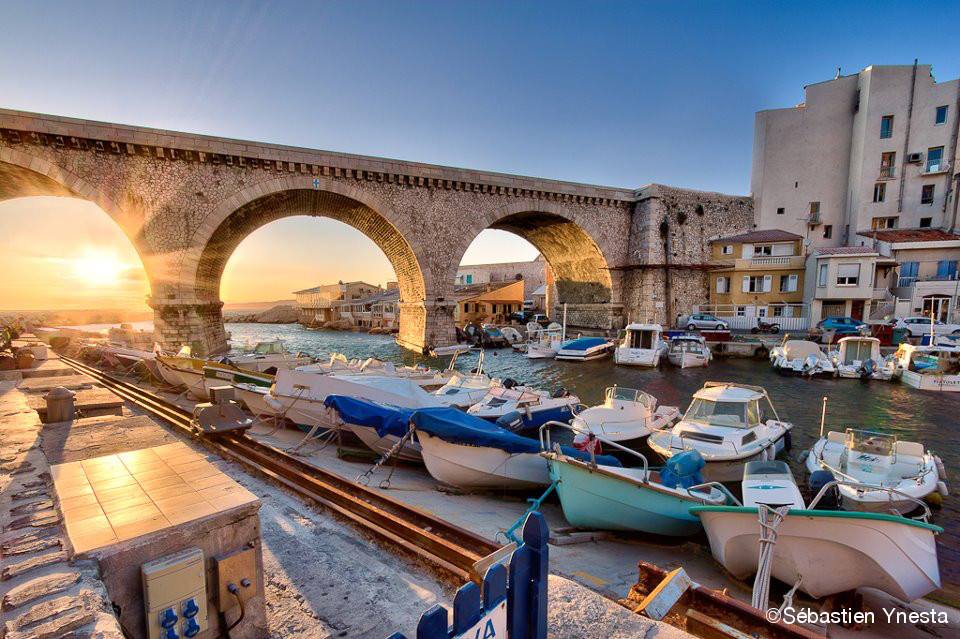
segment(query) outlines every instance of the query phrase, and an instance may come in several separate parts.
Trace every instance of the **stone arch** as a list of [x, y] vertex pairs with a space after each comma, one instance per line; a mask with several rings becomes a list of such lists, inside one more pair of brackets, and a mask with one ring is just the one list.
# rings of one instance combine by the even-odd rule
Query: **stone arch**
[[219, 300], [220, 279], [228, 259], [240, 242], [255, 230], [275, 220], [296, 215], [327, 217], [346, 223], [370, 238], [385, 254], [396, 272], [403, 302], [422, 302], [432, 282], [429, 273], [422, 268], [423, 258], [407, 239], [412, 234], [402, 220], [389, 206], [368, 193], [338, 181], [320, 177], [286, 177], [274, 179], [248, 187], [220, 203], [193, 235], [180, 267], [179, 285], [191, 290], [181, 290], [181, 298], [191, 297], [198, 302], [213, 302]]
[[608, 268], [610, 260], [593, 236], [600, 230], [591, 228], [588, 220], [581, 220], [575, 211], [558, 204], [537, 200], [526, 200], [513, 203], [488, 213], [468, 232], [461, 234], [460, 245], [453, 253], [458, 261], [449, 266], [446, 281], [452, 286], [459, 263], [470, 244], [483, 230], [492, 229], [508, 231], [526, 239], [544, 256], [555, 277], [558, 302], [568, 302], [574, 304], [605, 304], [617, 299], [614, 293], [615, 283]]
[[153, 288], [154, 259], [141, 237], [142, 226], [137, 217], [127, 213], [116, 201], [81, 177], [49, 160], [9, 147], [0, 147], [0, 201], [22, 197], [43, 196], [69, 197], [88, 201], [96, 205], [118, 224], [133, 246], [147, 275], [148, 283]]

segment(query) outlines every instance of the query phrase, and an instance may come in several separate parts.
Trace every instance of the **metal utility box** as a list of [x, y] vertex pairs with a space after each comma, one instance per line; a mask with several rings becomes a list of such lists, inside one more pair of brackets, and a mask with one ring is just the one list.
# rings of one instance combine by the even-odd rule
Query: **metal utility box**
[[195, 637], [208, 628], [204, 553], [198, 548], [191, 548], [180, 552], [145, 563], [141, 566], [146, 624], [149, 639], [177, 639]]

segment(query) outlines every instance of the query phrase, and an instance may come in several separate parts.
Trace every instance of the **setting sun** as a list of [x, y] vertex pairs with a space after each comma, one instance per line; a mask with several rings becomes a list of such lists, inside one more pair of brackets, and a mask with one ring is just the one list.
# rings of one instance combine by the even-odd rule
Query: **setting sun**
[[72, 266], [74, 275], [88, 284], [96, 286], [103, 286], [117, 284], [121, 274], [127, 267], [113, 255], [104, 253], [95, 253], [91, 252], [81, 257], [74, 258]]

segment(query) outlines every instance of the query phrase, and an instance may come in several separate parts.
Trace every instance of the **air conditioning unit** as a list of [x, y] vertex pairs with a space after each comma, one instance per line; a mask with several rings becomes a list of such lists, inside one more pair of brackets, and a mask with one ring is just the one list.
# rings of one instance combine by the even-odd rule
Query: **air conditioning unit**
[[910, 153], [907, 157], [907, 163], [914, 164], [918, 164], [922, 163], [922, 153]]

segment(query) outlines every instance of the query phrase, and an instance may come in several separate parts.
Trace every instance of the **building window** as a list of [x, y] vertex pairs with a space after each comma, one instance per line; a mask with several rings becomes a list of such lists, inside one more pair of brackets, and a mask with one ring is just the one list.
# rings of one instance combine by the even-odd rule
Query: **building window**
[[765, 292], [770, 292], [772, 287], [772, 275], [763, 275], [761, 276], [743, 276], [742, 285], [742, 292], [760, 293]]
[[957, 280], [957, 265], [959, 263], [955, 260], [942, 260], [938, 262], [937, 279], [946, 280]]
[[767, 307], [758, 307], [757, 310], [757, 316], [761, 318], [766, 317], [767, 317]]
[[824, 225], [823, 232], [823, 237], [827, 239], [831, 238], [832, 236], [832, 225]]
[[779, 287], [780, 292], [796, 292], [798, 284], [798, 275], [794, 274], [788, 275], [781, 275]]
[[898, 282], [898, 287], [908, 287], [913, 286], [914, 282], [916, 281], [919, 269], [919, 262], [914, 261], [910, 262], [902, 262], [900, 266], [900, 274]]
[[467, 284], [472, 284], [473, 282], [473, 275], [471, 274], [467, 274], [464, 279]]
[[836, 280], [837, 286], [857, 286], [859, 282], [860, 264], [841, 264], [838, 266], [837, 281]]
[[873, 196], [873, 202], [877, 203], [885, 201], [885, 195], [886, 183], [882, 182], [879, 182], [874, 185]]
[[776, 211], [777, 215], [781, 215], [785, 214], [785, 208], [783, 207], [778, 207]]
[[729, 279], [725, 276], [719, 276], [716, 281], [716, 292], [719, 294], [724, 294], [729, 293]]
[[876, 217], [871, 219], [871, 229], [874, 230], [895, 229], [898, 217]]
[[724, 245], [722, 248], [722, 254], [726, 255], [730, 255], [733, 254], [734, 249], [733, 245]]
[[933, 147], [928, 149], [927, 156], [926, 172], [936, 172], [944, 170], [943, 161], [943, 153], [944, 147], [940, 146], [941, 147]]
[[755, 245], [754, 250], [754, 255], [765, 256], [772, 256], [773, 249], [772, 245]]
[[820, 211], [820, 201], [809, 202], [809, 212], [811, 217], [819, 215]]
[[932, 217], [923, 217], [925, 218], [920, 218], [919, 227], [922, 228], [930, 228], [932, 225]]
[[921, 197], [921, 204], [933, 204], [935, 191], [935, 185], [931, 184], [927, 184], [922, 186]]
[[819, 265], [818, 270], [818, 281], [817, 285], [822, 288], [827, 286], [828, 270], [828, 263], [824, 263]]
[[746, 307], [744, 306], [737, 306], [736, 311], [736, 315], [739, 317], [745, 317], [746, 315]]
[[880, 175], [880, 179], [891, 179], [895, 177], [895, 172], [896, 152], [885, 152], [881, 154]]
[[892, 137], [894, 116], [892, 115], [886, 115], [881, 118], [880, 138], [883, 139]]
[[935, 125], [937, 126], [945, 124], [947, 120], [948, 109], [948, 105], [937, 106], [935, 118]]

